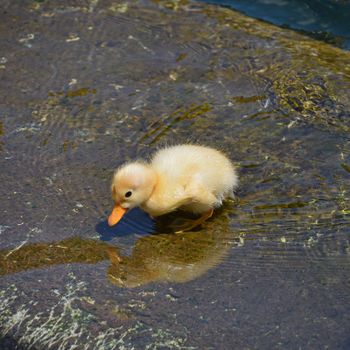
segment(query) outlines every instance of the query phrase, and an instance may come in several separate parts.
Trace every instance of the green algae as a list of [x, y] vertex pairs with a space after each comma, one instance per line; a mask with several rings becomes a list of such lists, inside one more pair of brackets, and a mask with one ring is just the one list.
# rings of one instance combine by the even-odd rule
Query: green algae
[[184, 107], [178, 109], [169, 115], [166, 115], [156, 122], [150, 125], [150, 131], [145, 133], [140, 139], [141, 142], [147, 139], [151, 138], [150, 144], [154, 144], [160, 141], [169, 131], [173, 129], [176, 124], [182, 121], [186, 120], [190, 120], [205, 116], [207, 112], [211, 111], [211, 107], [209, 103], [205, 103], [200, 105], [193, 104], [186, 108]]
[[341, 167], [346, 171], [349, 173], [350, 173], [350, 165], [349, 165], [345, 163], [341, 163]]
[[187, 54], [186, 53], [182, 53], [176, 58], [176, 62], [179, 62], [183, 60], [187, 57]]
[[86, 88], [81, 88], [76, 90], [68, 91], [66, 94], [67, 97], [72, 98], [77, 97], [86, 96], [90, 94], [96, 94], [97, 90], [95, 89], [88, 88], [84, 87]]
[[159, 0], [150, 0], [160, 6], [170, 10], [176, 11], [179, 9], [180, 9], [189, 4], [189, 0], [165, 0], [167, 1]]
[[97, 93], [97, 90], [92, 88], [87, 87], [83, 87], [75, 90], [71, 90], [67, 92], [58, 91], [56, 92], [50, 91], [48, 94], [48, 96], [53, 98], [57, 96], [58, 97], [66, 97], [70, 98], [81, 97], [93, 94], [93, 95]]
[[25, 270], [37, 268], [47, 267], [52, 265], [72, 263], [84, 263], [95, 264], [100, 261], [108, 259], [108, 256], [106, 252], [106, 247], [109, 247], [105, 243], [93, 240], [84, 240], [78, 237], [74, 237], [58, 242], [29, 244], [10, 250], [4, 250], [0, 251], [0, 273], [1, 275], [14, 273]]
[[[255, 66], [256, 73], [260, 79], [267, 80], [271, 82], [279, 104], [286, 109], [286, 113], [296, 112], [308, 121], [312, 121], [324, 125], [339, 128], [346, 133], [350, 130], [348, 124], [336, 118], [335, 114], [346, 113], [350, 105], [348, 94], [350, 87], [350, 53], [337, 48], [288, 30], [281, 30], [277, 27], [261, 21], [257, 21], [229, 9], [212, 7], [208, 6], [202, 12], [222, 25], [229, 26], [236, 31], [255, 37], [259, 37], [270, 42], [274, 45], [277, 41], [286, 51], [289, 56], [276, 55], [272, 60], [268, 59], [260, 68]], [[268, 58], [268, 54], [263, 51], [254, 50], [254, 55], [258, 54], [264, 57]], [[315, 78], [316, 70], [325, 72], [321, 78]], [[334, 74], [326, 73], [330, 71]]]
[[246, 103], [255, 102], [263, 100], [267, 99], [266, 98], [266, 96], [262, 96], [264, 95], [260, 96], [247, 96], [249, 97], [241, 96], [236, 96], [232, 97], [232, 99], [235, 103], [242, 104]]
[[258, 210], [271, 209], [284, 209], [301, 208], [305, 207], [309, 204], [304, 202], [299, 201], [297, 202], [286, 203], [276, 204], [267, 204], [254, 207], [254, 209]]

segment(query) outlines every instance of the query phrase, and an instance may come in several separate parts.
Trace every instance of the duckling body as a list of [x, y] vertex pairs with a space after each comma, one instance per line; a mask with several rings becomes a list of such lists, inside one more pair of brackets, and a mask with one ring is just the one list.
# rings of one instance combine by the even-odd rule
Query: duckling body
[[[149, 163], [138, 162], [126, 164], [117, 170], [112, 180], [112, 191], [114, 202], [124, 210], [138, 206], [153, 216], [158, 216], [180, 209], [198, 214], [203, 214], [220, 206], [225, 198], [233, 196], [233, 190], [237, 187], [238, 179], [235, 169], [231, 161], [221, 152], [210, 147], [184, 144], [160, 149], [153, 157]], [[109, 224], [115, 224], [110, 219]]]
[[179, 145], [159, 150], [150, 162], [151, 167], [156, 171], [160, 180], [156, 186], [152, 195], [142, 206], [143, 209], [155, 216], [161, 215], [172, 211], [178, 208], [195, 213], [202, 213], [207, 211], [222, 204], [222, 200], [229, 196], [232, 196], [233, 191], [237, 184], [237, 176], [231, 161], [219, 151], [208, 147], [192, 145]]

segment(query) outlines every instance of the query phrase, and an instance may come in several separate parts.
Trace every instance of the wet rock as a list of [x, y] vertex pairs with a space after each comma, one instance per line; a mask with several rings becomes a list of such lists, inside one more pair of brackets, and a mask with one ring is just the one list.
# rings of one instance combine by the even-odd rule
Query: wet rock
[[[84, 349], [245, 348], [345, 348], [348, 341], [349, 303], [349, 169], [350, 53], [300, 35], [244, 16], [228, 9], [187, 1], [13, 1], [5, 0], [0, 15], [0, 156], [0, 195], [0, 332], [4, 346], [43, 349], [79, 348]], [[184, 142], [204, 143], [225, 151], [239, 166], [241, 183], [236, 202], [230, 202], [197, 232], [175, 235], [160, 228], [156, 235], [112, 235], [104, 243], [95, 228], [105, 218], [111, 206], [109, 183], [114, 168], [128, 160], [148, 156], [160, 145]]]

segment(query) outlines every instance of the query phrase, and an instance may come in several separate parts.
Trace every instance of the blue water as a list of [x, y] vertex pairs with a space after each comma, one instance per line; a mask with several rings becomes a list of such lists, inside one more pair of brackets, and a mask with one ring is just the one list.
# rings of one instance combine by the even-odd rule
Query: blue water
[[339, 47], [350, 50], [350, 0], [202, 0], [205, 2], [227, 6], [246, 14], [246, 15], [267, 21], [275, 24], [281, 26], [302, 31], [306, 34], [318, 39], [323, 40]]

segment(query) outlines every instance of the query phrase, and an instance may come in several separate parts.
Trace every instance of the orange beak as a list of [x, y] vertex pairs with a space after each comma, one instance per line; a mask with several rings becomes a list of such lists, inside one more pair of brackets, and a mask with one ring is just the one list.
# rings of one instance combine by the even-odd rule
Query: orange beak
[[108, 225], [111, 226], [112, 226], [118, 223], [126, 212], [127, 210], [118, 205], [115, 205], [115, 206], [112, 211], [112, 212], [108, 218]]

